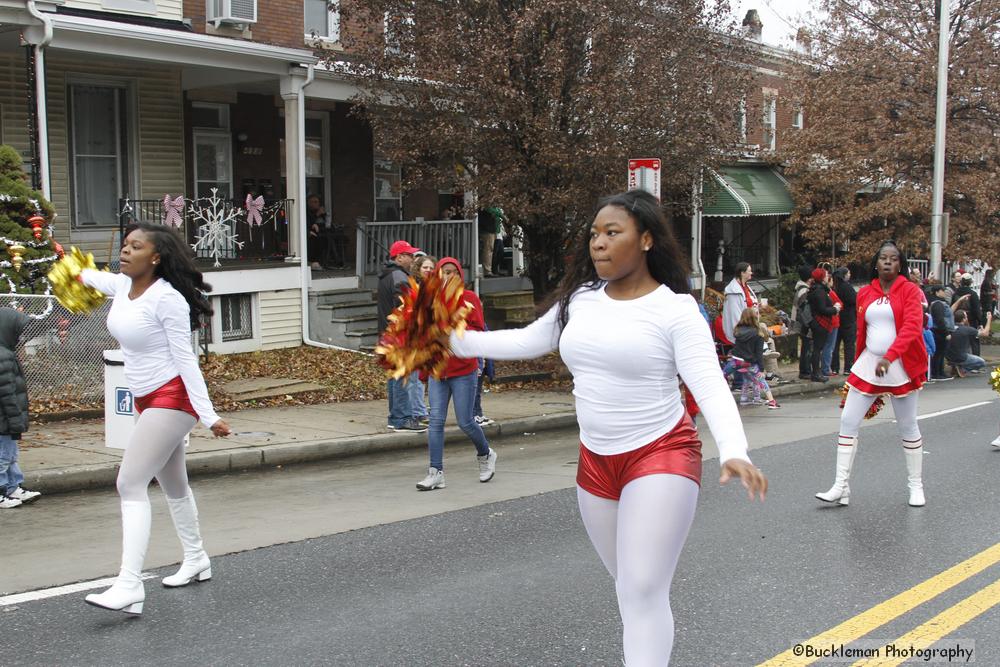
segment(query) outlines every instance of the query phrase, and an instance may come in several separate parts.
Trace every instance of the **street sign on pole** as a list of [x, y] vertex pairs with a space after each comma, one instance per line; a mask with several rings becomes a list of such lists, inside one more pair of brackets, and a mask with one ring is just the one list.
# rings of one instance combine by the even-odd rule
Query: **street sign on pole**
[[628, 190], [639, 189], [647, 191], [660, 200], [660, 176], [661, 160], [657, 158], [633, 158], [628, 161]]

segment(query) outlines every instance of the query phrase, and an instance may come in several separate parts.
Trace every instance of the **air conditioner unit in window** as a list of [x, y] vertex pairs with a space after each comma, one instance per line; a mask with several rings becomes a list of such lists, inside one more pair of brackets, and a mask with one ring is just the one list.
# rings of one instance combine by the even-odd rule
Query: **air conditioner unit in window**
[[230, 23], [243, 25], [257, 23], [257, 0], [208, 0], [206, 21], [214, 23], [216, 27], [223, 23]]

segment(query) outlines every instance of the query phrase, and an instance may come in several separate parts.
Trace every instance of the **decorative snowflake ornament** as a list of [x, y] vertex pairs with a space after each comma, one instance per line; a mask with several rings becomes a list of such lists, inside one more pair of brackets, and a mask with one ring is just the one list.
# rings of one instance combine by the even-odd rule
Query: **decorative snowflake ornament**
[[190, 211], [193, 221], [198, 224], [198, 231], [191, 247], [198, 253], [213, 258], [215, 267], [221, 267], [219, 259], [234, 246], [242, 248], [244, 244], [237, 240], [238, 236], [235, 230], [235, 223], [245, 214], [245, 210], [231, 205], [231, 203], [218, 197], [216, 188], [212, 188], [210, 197], [198, 200], [192, 204]]

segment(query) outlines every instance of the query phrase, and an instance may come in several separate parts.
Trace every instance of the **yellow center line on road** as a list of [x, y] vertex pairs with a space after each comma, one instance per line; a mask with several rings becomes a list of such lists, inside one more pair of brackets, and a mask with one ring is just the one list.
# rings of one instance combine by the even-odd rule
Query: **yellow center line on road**
[[[933, 618], [890, 643], [905, 651], [928, 648], [961, 626], [1000, 603], [1000, 579], [951, 607], [943, 611]], [[897, 657], [859, 660], [851, 667], [893, 667], [901, 664], [909, 658], [905, 654]]]
[[[1000, 542], [954, 566], [830, 629], [798, 644], [798, 646], [826, 647], [832, 644], [847, 644], [856, 640], [988, 568], [1000, 561]], [[821, 659], [817, 657], [797, 656], [793, 647], [762, 663], [757, 667], [784, 667], [809, 665]]]

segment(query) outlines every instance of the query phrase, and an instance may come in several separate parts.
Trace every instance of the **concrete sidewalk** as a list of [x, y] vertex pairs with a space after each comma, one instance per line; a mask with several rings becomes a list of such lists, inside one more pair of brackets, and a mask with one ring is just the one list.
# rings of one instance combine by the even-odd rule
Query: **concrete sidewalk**
[[[193, 431], [187, 458], [190, 475], [214, 474], [265, 468], [395, 450], [427, 447], [426, 433], [393, 432], [386, 429], [386, 404], [385, 400], [246, 410], [222, 415], [238, 435], [218, 440], [200, 426]], [[25, 472], [25, 487], [47, 494], [113, 486], [123, 451], [104, 447], [104, 420], [50, 422], [33, 426], [21, 443], [20, 465]], [[490, 439], [576, 426], [572, 393], [568, 391], [503, 391], [483, 393], [484, 412], [496, 421], [485, 429]], [[841, 385], [844, 378], [833, 378], [826, 384], [798, 381], [797, 366], [780, 364], [781, 376], [795, 379], [772, 388], [777, 398], [831, 391]], [[445, 434], [446, 442], [466, 440], [450, 413]]]

